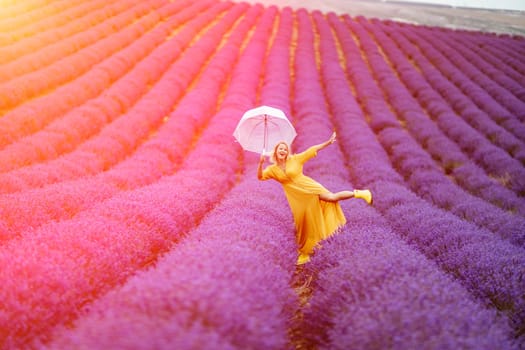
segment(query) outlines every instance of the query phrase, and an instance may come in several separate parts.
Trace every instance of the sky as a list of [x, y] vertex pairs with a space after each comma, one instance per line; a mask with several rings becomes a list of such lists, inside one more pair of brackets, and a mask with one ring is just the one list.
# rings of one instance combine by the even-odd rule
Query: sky
[[[442, 5], [446, 5], [456, 7], [481, 8], [488, 9], [513, 10], [525, 11], [525, 1], [521, 0], [402, 0], [405, 2], [426, 3], [431, 4]], [[393, 2], [388, 0], [384, 0], [384, 2]]]

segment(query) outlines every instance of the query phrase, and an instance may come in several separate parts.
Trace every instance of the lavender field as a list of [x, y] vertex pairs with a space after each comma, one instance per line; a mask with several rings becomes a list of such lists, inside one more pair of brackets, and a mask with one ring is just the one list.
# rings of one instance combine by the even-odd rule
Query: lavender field
[[[48, 0], [0, 1], [0, 324], [0, 349], [525, 349], [525, 38], [412, 24], [314, 11], [211, 0]], [[297, 253], [292, 216], [279, 183], [256, 180], [257, 154], [244, 152], [231, 135], [243, 112], [261, 104], [283, 109], [299, 132], [292, 149], [299, 152], [337, 132], [337, 142], [305, 165], [305, 172], [333, 191], [367, 187], [374, 193], [374, 205], [353, 199], [342, 203], [348, 222], [342, 231], [325, 241], [308, 264], [296, 266]]]

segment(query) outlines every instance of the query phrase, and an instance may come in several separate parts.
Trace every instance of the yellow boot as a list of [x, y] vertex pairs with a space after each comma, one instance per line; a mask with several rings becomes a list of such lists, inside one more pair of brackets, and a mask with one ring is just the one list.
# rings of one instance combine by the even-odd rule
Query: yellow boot
[[371, 191], [369, 190], [354, 190], [354, 197], [364, 199], [368, 204], [372, 204], [373, 200]]

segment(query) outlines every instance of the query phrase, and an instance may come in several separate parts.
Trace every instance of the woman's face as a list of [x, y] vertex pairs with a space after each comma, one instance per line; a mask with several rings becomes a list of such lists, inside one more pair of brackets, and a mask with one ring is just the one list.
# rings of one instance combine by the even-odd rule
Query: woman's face
[[276, 151], [276, 159], [279, 160], [286, 160], [286, 159], [288, 155], [288, 148], [286, 144], [279, 144]]

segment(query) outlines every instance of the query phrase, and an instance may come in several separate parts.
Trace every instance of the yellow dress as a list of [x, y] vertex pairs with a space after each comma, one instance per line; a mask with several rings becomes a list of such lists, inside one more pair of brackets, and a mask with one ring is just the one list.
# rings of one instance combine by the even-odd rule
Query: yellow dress
[[314, 146], [301, 153], [291, 155], [287, 158], [286, 165], [286, 171], [283, 171], [276, 163], [265, 168], [262, 175], [262, 180], [274, 179], [281, 183], [293, 215], [296, 229], [296, 239], [299, 249], [300, 254], [307, 257], [311, 254], [315, 246], [322, 240], [330, 236], [340, 227], [346, 223], [346, 219], [338, 202], [328, 202], [320, 200], [319, 195], [330, 191], [311, 178], [303, 174], [303, 166], [305, 162], [317, 155], [318, 148]]

